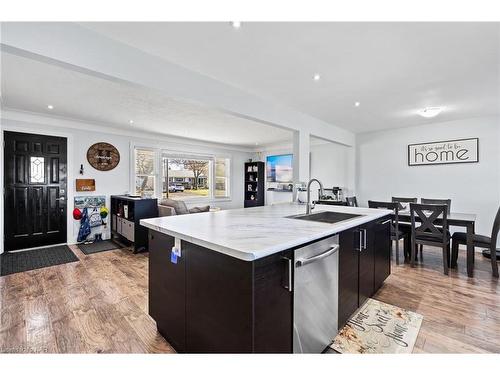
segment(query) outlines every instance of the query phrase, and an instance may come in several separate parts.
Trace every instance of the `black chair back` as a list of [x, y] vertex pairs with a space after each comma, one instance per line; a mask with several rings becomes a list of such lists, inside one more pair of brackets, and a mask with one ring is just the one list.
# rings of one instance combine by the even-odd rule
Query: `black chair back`
[[395, 213], [394, 220], [392, 220], [391, 230], [396, 237], [396, 240], [398, 240], [399, 230], [399, 202], [391, 202], [373, 201], [369, 200], [368, 203], [369, 208], [379, 209], [380, 208], [392, 210]]
[[392, 197], [392, 202], [396, 202], [399, 203], [399, 208], [400, 210], [405, 209], [407, 205], [403, 205], [402, 203], [417, 203], [417, 198], [413, 198], [397, 197]]
[[412, 198], [396, 197], [392, 197], [392, 202], [409, 203], [417, 203], [417, 198]]
[[496, 254], [496, 246], [500, 229], [500, 208], [499, 208], [496, 215], [494, 222], [491, 236], [490, 251], [491, 257], [491, 261], [493, 276], [497, 278], [499, 277], [498, 267], [495, 254]]
[[358, 207], [357, 199], [356, 196], [352, 196], [354, 197], [346, 197], [346, 201], [348, 206], [354, 207]]
[[[436, 242], [441, 242], [445, 243], [447, 240], [447, 232], [448, 226], [447, 222], [448, 210], [448, 205], [422, 204], [410, 203], [410, 209], [412, 232], [415, 237], [422, 235]], [[421, 222], [420, 226], [416, 227], [416, 222], [415, 217], [418, 216]], [[436, 223], [439, 219], [440, 223]]]
[[443, 205], [443, 204], [447, 205], [448, 209], [448, 213], [452, 212], [451, 211], [451, 199], [435, 199], [421, 198], [421, 203], [424, 204], [432, 204]]

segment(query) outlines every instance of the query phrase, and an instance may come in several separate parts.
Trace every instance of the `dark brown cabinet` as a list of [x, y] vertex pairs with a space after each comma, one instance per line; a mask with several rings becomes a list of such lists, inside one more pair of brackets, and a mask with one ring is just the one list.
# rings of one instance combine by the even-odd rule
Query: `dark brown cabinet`
[[293, 272], [289, 266], [289, 262], [293, 263], [294, 252], [291, 250], [273, 255], [255, 261], [254, 274], [255, 322], [254, 331], [255, 329], [254, 352], [259, 353], [288, 353], [292, 352], [293, 340], [291, 327], [293, 326], [293, 294], [290, 290], [289, 283], [294, 277], [288, 273]]
[[359, 232], [356, 228], [340, 232], [339, 239], [340, 248], [339, 253], [339, 299], [338, 303], [339, 307], [338, 322], [339, 328], [343, 326], [358, 307], [359, 273]]
[[244, 171], [245, 180], [245, 186], [244, 184], [245, 192], [244, 207], [250, 207], [263, 206], [265, 202], [265, 190], [264, 186], [265, 174], [265, 162], [248, 162], [244, 164], [245, 172]]
[[[171, 250], [175, 240], [171, 236], [150, 230], [149, 281], [149, 312], [156, 322], [159, 331], [177, 351], [191, 353], [293, 353], [293, 299], [294, 255], [296, 247], [253, 261], [245, 261], [181, 240], [181, 255], [174, 264], [171, 260]], [[390, 273], [390, 242], [389, 223], [380, 220], [339, 233], [339, 281], [338, 320], [340, 329], [366, 298], [372, 296]]]
[[149, 237], [150, 252], [149, 257], [149, 314], [157, 323], [158, 330], [177, 351], [182, 352], [186, 352], [186, 316], [185, 312], [186, 300], [186, 253], [182, 254], [183, 256], [177, 258], [177, 264], [172, 263], [170, 258], [171, 250], [174, 245], [174, 238], [157, 232], [150, 232]]
[[370, 222], [359, 227], [353, 228], [340, 233], [339, 240], [340, 245], [339, 262], [339, 328], [343, 326], [354, 312], [381, 287], [386, 278], [390, 275], [390, 263], [391, 245], [389, 216]]
[[293, 294], [287, 287], [289, 267], [287, 257], [292, 261], [293, 251], [284, 252], [251, 262], [240, 260], [185, 241], [181, 242], [181, 257], [177, 257], [177, 264], [172, 263], [170, 257], [174, 239], [169, 236], [150, 230], [149, 281], [149, 312], [157, 324], [158, 330], [178, 352], [199, 353], [288, 353], [292, 352], [292, 314]]
[[390, 219], [378, 221], [374, 229], [374, 265], [375, 269], [374, 272], [374, 291], [376, 292], [382, 285], [391, 272], [391, 250], [392, 244], [390, 232]]
[[358, 303], [358, 307], [360, 306], [369, 298], [374, 294], [374, 272], [375, 268], [374, 249], [374, 229], [376, 225], [374, 221], [361, 226], [358, 230], [359, 240], [358, 252], [359, 250], [359, 284]]
[[112, 238], [124, 243], [133, 245], [134, 253], [140, 252], [148, 249], [148, 229], [140, 225], [140, 220], [143, 219], [158, 217], [158, 206], [157, 199], [141, 198], [136, 198], [128, 196], [111, 196], [111, 228]]

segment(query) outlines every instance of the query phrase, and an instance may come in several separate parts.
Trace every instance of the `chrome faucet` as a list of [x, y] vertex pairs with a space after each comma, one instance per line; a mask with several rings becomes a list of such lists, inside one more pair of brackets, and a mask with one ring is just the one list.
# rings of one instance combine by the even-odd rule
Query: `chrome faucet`
[[319, 198], [324, 195], [323, 186], [321, 182], [317, 179], [314, 178], [310, 180], [307, 185], [307, 197], [306, 210], [306, 214], [310, 214], [313, 209], [314, 209], [315, 205], [313, 202], [311, 205], [311, 196], [310, 198], [311, 193], [310, 188], [312, 183], [315, 181], [319, 184], [320, 188], [320, 193], [319, 191], [320, 196]]

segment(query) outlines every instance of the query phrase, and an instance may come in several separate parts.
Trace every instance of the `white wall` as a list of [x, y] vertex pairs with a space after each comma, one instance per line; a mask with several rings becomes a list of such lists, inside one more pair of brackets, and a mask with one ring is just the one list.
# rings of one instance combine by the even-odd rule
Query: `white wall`
[[[477, 214], [476, 233], [490, 235], [494, 217], [498, 209], [500, 201], [500, 121], [498, 117], [484, 117], [446, 122], [422, 126], [359, 134], [356, 141], [357, 147], [357, 194], [360, 205], [367, 205], [367, 200], [390, 200], [392, 196], [401, 196], [433, 198], [452, 198], [452, 211]], [[413, 143], [428, 142], [473, 137], [479, 137], [479, 163], [420, 166], [409, 167], [407, 161], [407, 145]]]
[[319, 179], [323, 184], [325, 188], [331, 188], [335, 186], [343, 188], [344, 197], [349, 196], [354, 194], [355, 186], [355, 149], [353, 148], [334, 143], [325, 143], [311, 146], [311, 177]]
[[[166, 137], [131, 136], [116, 134], [116, 130], [103, 128], [104, 131], [84, 130], [91, 127], [89, 123], [87, 128], [82, 122], [80, 129], [50, 125], [46, 123], [52, 123], [51, 119], [40, 116], [35, 117], [31, 114], [30, 119], [35, 120], [30, 122], [2, 118], [2, 131], [13, 131], [60, 136], [68, 137], [68, 243], [75, 243], [78, 232], [78, 224], [72, 219], [73, 203], [73, 196], [78, 195], [106, 195], [109, 208], [109, 195], [129, 193], [131, 176], [130, 159], [130, 144], [138, 144], [161, 148], [166, 150], [222, 155], [231, 158], [231, 179], [230, 183], [231, 199], [215, 199], [209, 203], [222, 208], [234, 208], [243, 207], [243, 192], [244, 186], [243, 163], [252, 156], [251, 152], [238, 151], [220, 148], [207, 143], [203, 145], [183, 144], [176, 140]], [[89, 165], [86, 159], [86, 154], [89, 147], [96, 142], [107, 142], [113, 144], [120, 152], [121, 160], [118, 166], [111, 171], [105, 172], [97, 171]], [[91, 178], [96, 180], [96, 191], [87, 193], [76, 193], [75, 188], [75, 179], [80, 178], [79, 170], [83, 163], [85, 172], [82, 178]], [[109, 238], [109, 224], [104, 237]], [[3, 229], [3, 209], [1, 213], [1, 226]], [[58, 125], [64, 124], [64, 120], [58, 121]], [[68, 125], [72, 122], [68, 119]], [[0, 168], [3, 169], [3, 161]], [[0, 252], [4, 250], [2, 245]], [[3, 148], [1, 153], [3, 159]], [[3, 188], [3, 178], [1, 182]]]
[[[323, 141], [312, 140], [310, 148], [310, 174], [309, 178], [317, 178], [322, 182], [325, 188], [330, 188], [334, 186], [338, 186], [344, 188], [344, 195], [350, 195], [354, 194], [355, 188], [355, 149], [341, 144]], [[292, 145], [284, 145], [271, 148], [263, 149], [260, 153], [256, 154], [256, 158], [265, 162], [267, 156], [293, 153]], [[312, 187], [312, 198], [317, 200], [317, 184]]]

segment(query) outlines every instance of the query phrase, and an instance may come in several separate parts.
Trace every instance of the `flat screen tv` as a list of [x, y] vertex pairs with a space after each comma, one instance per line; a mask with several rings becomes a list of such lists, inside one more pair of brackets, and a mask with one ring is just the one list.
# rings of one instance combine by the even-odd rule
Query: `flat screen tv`
[[267, 156], [266, 161], [267, 182], [289, 183], [293, 181], [293, 154], [286, 154], [284, 155], [277, 155]]

